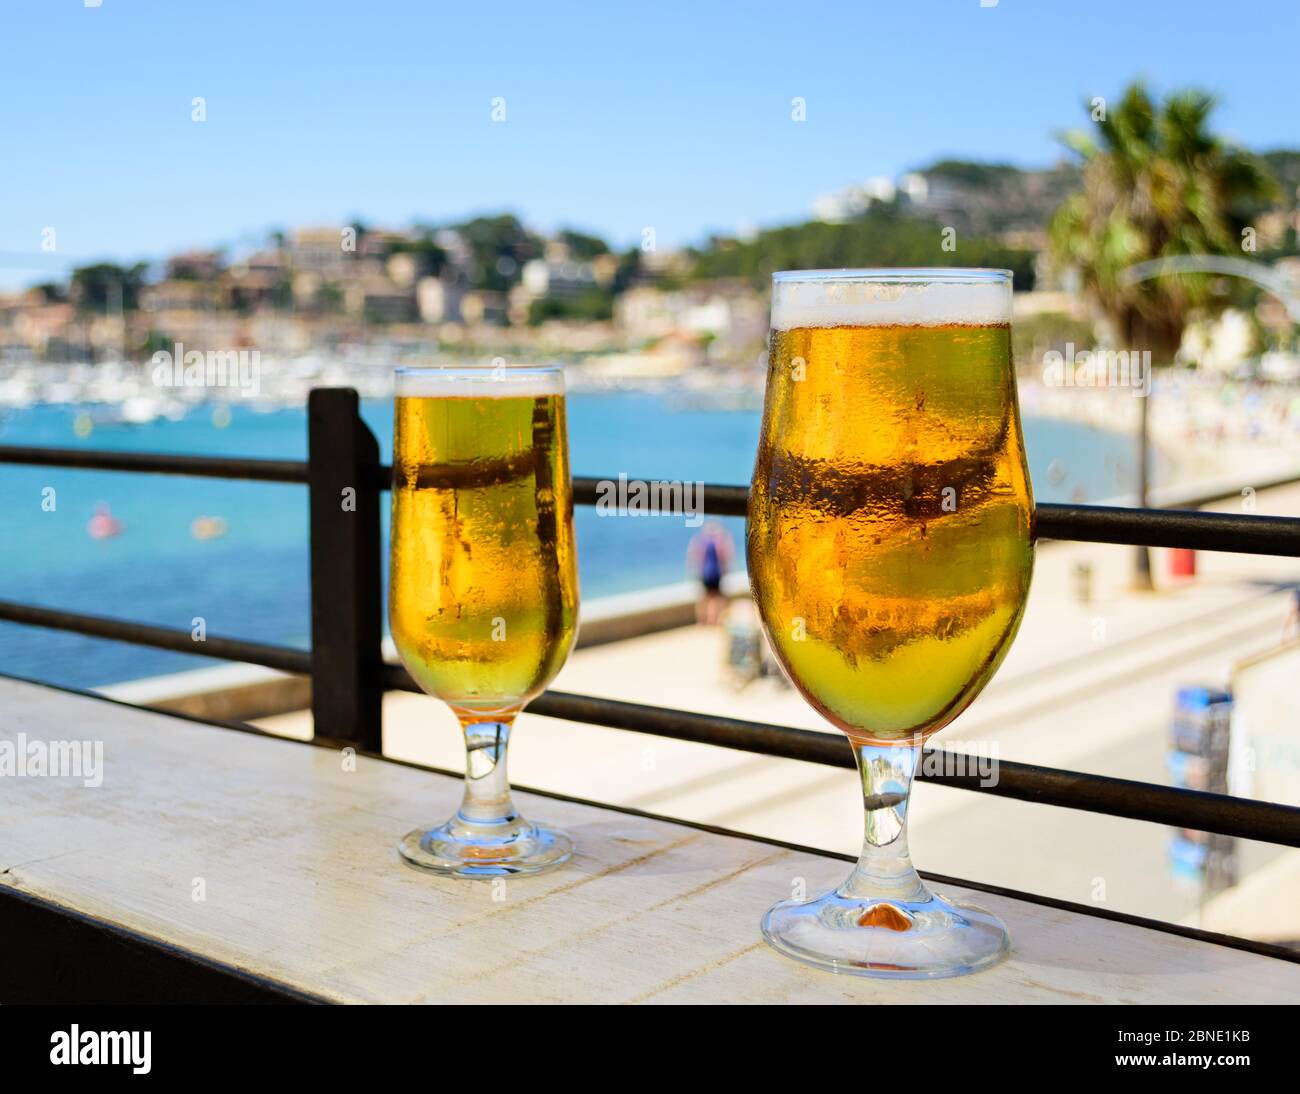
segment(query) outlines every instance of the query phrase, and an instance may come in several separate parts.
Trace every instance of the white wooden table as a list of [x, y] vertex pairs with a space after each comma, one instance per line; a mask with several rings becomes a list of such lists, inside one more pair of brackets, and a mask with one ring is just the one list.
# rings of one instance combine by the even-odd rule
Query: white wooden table
[[810, 893], [839, 881], [847, 868], [838, 859], [542, 795], [519, 793], [521, 808], [572, 833], [579, 850], [570, 864], [546, 876], [489, 883], [437, 879], [401, 865], [394, 844], [414, 824], [443, 819], [459, 801], [459, 782], [443, 775], [327, 749], [213, 726], [0, 677], [0, 740], [87, 740], [103, 742], [104, 784], [89, 788], [76, 778], [0, 777], [0, 908], [13, 891], [315, 997], [345, 1002], [859, 1002], [863, 1003], [1300, 1002], [1300, 964], [1020, 899], [980, 892], [972, 896], [1007, 922], [1015, 944], [1011, 959], [984, 973], [953, 980], [893, 982], [830, 974], [779, 957], [760, 939], [758, 918], [802, 876]]

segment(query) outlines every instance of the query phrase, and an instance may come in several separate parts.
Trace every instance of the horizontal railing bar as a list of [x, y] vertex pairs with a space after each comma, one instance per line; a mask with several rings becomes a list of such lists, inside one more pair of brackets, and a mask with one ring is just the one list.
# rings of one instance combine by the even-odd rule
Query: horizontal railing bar
[[[964, 771], [962, 754], [930, 748], [920, 778], [950, 786], [1039, 803], [1292, 846], [1300, 846], [1300, 809], [1289, 806], [999, 760], [997, 783], [985, 786], [981, 773]], [[854, 764], [845, 740], [839, 735], [548, 690], [528, 706], [535, 714], [850, 769]], [[292, 673], [309, 674], [311, 658], [307, 651], [213, 636], [197, 643], [188, 631], [0, 601], [0, 620], [64, 630], [85, 635], [264, 666]], [[384, 665], [384, 685], [398, 690], [420, 691], [403, 666]]]
[[256, 664], [286, 672], [309, 674], [312, 658], [308, 651], [210, 635], [199, 641], [194, 639], [190, 631], [137, 623], [113, 618], [71, 612], [0, 600], [0, 620], [70, 632], [89, 636], [230, 661]]
[[1300, 557], [1300, 518], [1206, 512], [1190, 510], [1142, 509], [1049, 503], [1036, 505], [1036, 529], [1039, 539], [1051, 539], [1180, 548], [1208, 551]]
[[[1300, 846], [1300, 808], [1258, 801], [1008, 761], [997, 761], [997, 781], [989, 785], [982, 774], [965, 770], [972, 765], [961, 753], [929, 748], [918, 779], [1008, 798], [1290, 846]], [[840, 735], [561, 692], [551, 690], [534, 699], [527, 708], [529, 713], [850, 769], [855, 765], [846, 740]], [[420, 689], [401, 665], [385, 665], [386, 686], [419, 693]]]
[[[1186, 509], [1146, 509], [1051, 503], [1037, 503], [1035, 517], [1037, 538], [1162, 547], [1179, 547], [1195, 550], [1300, 557], [1300, 518], [1217, 513]], [[702, 509], [709, 515], [744, 516], [747, 509], [748, 487], [704, 484]], [[590, 478], [574, 478], [574, 494], [577, 504], [594, 504], [609, 490], [600, 484], [615, 481]]]
[[307, 483], [307, 465], [305, 461], [121, 451], [4, 445], [0, 449], [0, 463], [93, 470], [119, 471], [286, 483]]
[[[1227, 514], [1184, 509], [1154, 509], [1050, 503], [1036, 505], [1036, 530], [1038, 538], [1296, 557], [1300, 556], [1300, 519], [1250, 514]], [[305, 461], [236, 458], [0, 445], [0, 462], [34, 465], [296, 483], [308, 481]], [[704, 484], [699, 502], [703, 512], [717, 516], [745, 516], [749, 489], [741, 485]], [[573, 478], [575, 503], [595, 506], [618, 479]], [[384, 490], [391, 482], [392, 466], [380, 466], [371, 487]]]
[[[929, 748], [918, 779], [997, 796], [1291, 846], [1300, 846], [1300, 808], [1002, 760], [996, 763], [996, 782], [970, 769], [974, 759], [949, 750]], [[743, 750], [847, 768], [855, 766], [847, 740], [839, 735], [548, 691], [529, 704], [529, 712]]]

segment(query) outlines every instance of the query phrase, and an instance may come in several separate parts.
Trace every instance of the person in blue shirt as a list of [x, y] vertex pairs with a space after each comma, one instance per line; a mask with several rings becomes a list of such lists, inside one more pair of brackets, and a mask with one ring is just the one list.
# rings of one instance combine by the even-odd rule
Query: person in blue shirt
[[688, 564], [701, 585], [701, 595], [697, 605], [697, 622], [713, 626], [719, 622], [726, 602], [722, 589], [722, 582], [734, 557], [734, 546], [730, 536], [720, 522], [709, 520], [689, 543], [687, 555]]

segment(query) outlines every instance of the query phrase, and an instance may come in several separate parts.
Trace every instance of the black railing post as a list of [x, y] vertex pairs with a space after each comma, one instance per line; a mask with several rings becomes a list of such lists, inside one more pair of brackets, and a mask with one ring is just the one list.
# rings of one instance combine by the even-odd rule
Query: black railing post
[[380, 466], [377, 439], [360, 418], [358, 393], [352, 388], [322, 388], [311, 390], [308, 401], [312, 648], [311, 665], [313, 718], [316, 737], [376, 752], [381, 751], [381, 615], [379, 491], [376, 485]]

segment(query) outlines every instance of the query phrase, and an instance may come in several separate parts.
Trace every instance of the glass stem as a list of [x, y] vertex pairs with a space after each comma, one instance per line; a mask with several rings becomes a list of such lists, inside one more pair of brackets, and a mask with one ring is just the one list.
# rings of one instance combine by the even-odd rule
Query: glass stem
[[854, 870], [838, 891], [844, 898], [868, 900], [923, 901], [929, 896], [911, 861], [908, 846], [906, 825], [911, 785], [921, 751], [920, 737], [910, 743], [888, 746], [854, 744], [855, 757], [862, 783], [865, 815], [863, 848]]
[[507, 767], [507, 751], [513, 718], [502, 721], [461, 721], [466, 747], [466, 766], [463, 801], [458, 812], [458, 820], [474, 825], [514, 825], [520, 820], [511, 798]]

